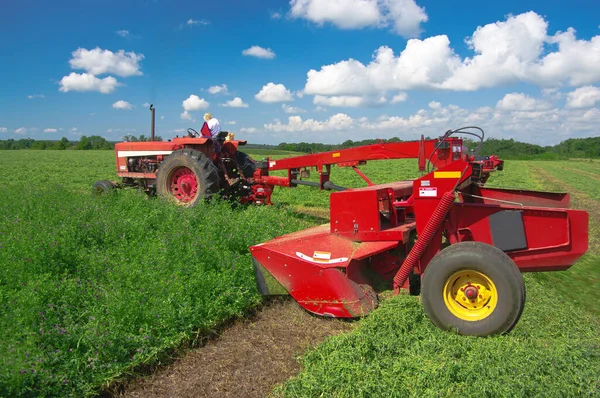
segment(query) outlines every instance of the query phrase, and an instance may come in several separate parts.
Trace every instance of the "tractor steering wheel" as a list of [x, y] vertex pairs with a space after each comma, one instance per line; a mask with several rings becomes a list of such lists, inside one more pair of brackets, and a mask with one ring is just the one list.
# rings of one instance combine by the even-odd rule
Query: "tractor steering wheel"
[[199, 137], [199, 133], [197, 131], [192, 128], [188, 128], [187, 130], [188, 136], [192, 138], [197, 137]]

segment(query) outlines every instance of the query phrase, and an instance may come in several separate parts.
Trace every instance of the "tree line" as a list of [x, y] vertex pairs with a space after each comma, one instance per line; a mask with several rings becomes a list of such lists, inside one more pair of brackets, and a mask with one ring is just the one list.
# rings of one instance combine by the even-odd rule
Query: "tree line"
[[[600, 158], [600, 137], [589, 137], [587, 138], [574, 138], [563, 141], [553, 146], [544, 146], [516, 141], [512, 139], [501, 139], [489, 138], [485, 140], [479, 153], [481, 155], [496, 155], [504, 159], [550, 159], [577, 158]], [[359, 141], [348, 140], [340, 144], [306, 143], [308, 142], [290, 143], [283, 142], [271, 148], [275, 149], [307, 153], [316, 153], [384, 142], [403, 142], [398, 137], [382, 140], [376, 139], [367, 139]], [[470, 150], [475, 149], [480, 142], [466, 138], [464, 141]]]
[[[82, 136], [78, 141], [69, 141], [65, 136], [58, 140], [35, 140], [31, 138], [27, 138], [15, 140], [14, 139], [0, 140], [0, 150], [21, 150], [25, 149], [42, 150], [113, 150], [115, 142], [111, 142], [100, 136], [92, 135], [94, 136]], [[131, 135], [123, 136], [124, 141], [132, 142], [141, 141], [150, 141], [150, 138], [142, 134], [138, 137]], [[162, 141], [161, 136], [156, 136], [154, 141]]]
[[[495, 154], [504, 159], [552, 159], [575, 158], [600, 158], [600, 137], [589, 137], [587, 138], [573, 138], [565, 140], [554, 146], [543, 146], [516, 141], [512, 139], [501, 139], [489, 138], [484, 141], [480, 154], [485, 155]], [[69, 141], [65, 136], [59, 140], [36, 140], [29, 138], [16, 140], [12, 139], [0, 140], [0, 150], [36, 149], [41, 150], [113, 150], [115, 142], [111, 142], [100, 136], [83, 136], [77, 141]], [[368, 139], [357, 141], [347, 140], [340, 144], [306, 143], [308, 142], [290, 143], [283, 142], [277, 145], [257, 144], [249, 144], [244, 147], [248, 150], [255, 149], [273, 149], [305, 153], [316, 153], [384, 142], [401, 142], [400, 138], [394, 137], [386, 140], [374, 139]], [[143, 135], [137, 137], [130, 135], [123, 137], [124, 141], [132, 142], [139, 141], [150, 141], [150, 137]], [[473, 149], [478, 145], [478, 141], [467, 139], [465, 141], [469, 149]], [[154, 141], [162, 141], [162, 137], [157, 136]]]

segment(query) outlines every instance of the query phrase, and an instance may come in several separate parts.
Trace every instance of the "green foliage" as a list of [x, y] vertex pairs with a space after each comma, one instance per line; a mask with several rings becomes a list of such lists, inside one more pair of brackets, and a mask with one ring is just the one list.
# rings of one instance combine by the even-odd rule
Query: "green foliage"
[[526, 277], [528, 303], [520, 321], [510, 335], [485, 338], [467, 337], [439, 330], [429, 321], [417, 297], [397, 296], [385, 301], [351, 333], [333, 337], [320, 346], [304, 355], [302, 372], [277, 390], [278, 395], [294, 397], [447, 397], [477, 395], [489, 397], [571, 397], [596, 396], [600, 388], [600, 342], [597, 337], [600, 332], [600, 325], [584, 312], [561, 301], [553, 289], [541, 285], [532, 278]]
[[[596, 158], [600, 157], [600, 137], [588, 137], [590, 138], [570, 139], [566, 140], [554, 146], [543, 146], [520, 142], [513, 139], [499, 139], [489, 138], [484, 141], [481, 151], [482, 154], [490, 155], [492, 154], [497, 155], [503, 159], [538, 160], [562, 160], [572, 158]], [[469, 148], [475, 148], [479, 143], [468, 139], [468, 144]]]
[[80, 150], [95, 150], [102, 149], [106, 150], [113, 149], [115, 148], [104, 138], [99, 136], [92, 136], [88, 137], [83, 135], [80, 140], [75, 144], [75, 149]]
[[348, 140], [345, 141], [341, 144], [333, 144], [311, 143], [304, 142], [296, 143], [291, 143], [281, 142], [276, 148], [281, 150], [306, 153], [315, 153], [348, 148], [357, 146], [368, 145], [383, 142], [398, 142], [403, 141], [396, 137], [389, 139], [366, 139], [358, 141]]
[[[0, 392], [0, 396], [82, 396], [92, 394], [104, 383], [129, 372], [137, 366], [156, 362], [166, 351], [209, 331], [228, 318], [240, 316], [259, 302], [248, 247], [278, 235], [307, 227], [307, 223], [282, 210], [271, 207], [232, 208], [224, 203], [210, 203], [200, 208], [186, 209], [158, 200], [150, 200], [135, 191], [122, 191], [107, 197], [91, 197], [91, 183], [114, 174], [113, 154], [101, 151], [79, 152], [29, 152], [5, 152], [12, 167], [0, 170]], [[93, 170], [96, 161], [105, 163], [105, 169]], [[40, 170], [50, 170], [48, 174], [39, 175]]]
[[562, 142], [554, 147], [554, 151], [564, 156], [577, 158], [580, 157], [584, 157], [591, 158], [600, 157], [600, 137], [591, 137], [589, 138], [585, 138], [569, 139]]
[[49, 149], [54, 150], [76, 149], [81, 150], [91, 150], [98, 149], [107, 150], [114, 149], [114, 144], [108, 142], [105, 138], [98, 136], [82, 136], [79, 141], [71, 143], [66, 137], [62, 137], [61, 140], [35, 140], [30, 138], [17, 140], [12, 139], [4, 140], [0, 140], [0, 150], [18, 150], [22, 149], [45, 150]]
[[[131, 372], [136, 366], [157, 362], [172, 348], [204, 334], [228, 318], [241, 315], [260, 301], [256, 289], [248, 246], [316, 223], [291, 211], [310, 207], [326, 213], [330, 192], [307, 187], [275, 189], [273, 207], [232, 208], [222, 203], [211, 203], [201, 208], [185, 209], [129, 191], [119, 191], [116, 195], [93, 199], [89, 192], [94, 181], [115, 178], [114, 153], [107, 151], [2, 151], [6, 167], [0, 171], [0, 396], [83, 396], [95, 393], [101, 385]], [[596, 394], [600, 369], [597, 319], [587, 314], [595, 313], [600, 267], [598, 257], [588, 256], [564, 273], [526, 275], [528, 299], [522, 319], [510, 335], [483, 339], [464, 337], [438, 330], [429, 322], [417, 297], [401, 296], [384, 301], [381, 307], [361, 322], [355, 332], [335, 337], [303, 357], [304, 371], [277, 391], [287, 396], [459, 396], [475, 392], [488, 396], [590, 396]], [[493, 173], [489, 185], [534, 190], [548, 188], [532, 166], [542, 168], [598, 200], [595, 176], [600, 174], [600, 163], [507, 161], [504, 171]], [[373, 161], [360, 168], [374, 183], [419, 177], [416, 160]], [[367, 185], [351, 168], [332, 167], [331, 180], [341, 186], [358, 187]], [[247, 152], [257, 159], [273, 154], [257, 148]], [[294, 155], [284, 150], [277, 157]]]
[[235, 210], [223, 203], [210, 204], [201, 209], [184, 209], [156, 200], [148, 200], [131, 191], [99, 200], [60, 189], [44, 190], [27, 189], [0, 192], [0, 242], [0, 281], [2, 293], [0, 299], [0, 396], [33, 395], [84, 395], [94, 391], [101, 384], [140, 364], [151, 362], [167, 349], [174, 347], [198, 333], [204, 334], [230, 316], [241, 316], [245, 310], [259, 303], [248, 247], [282, 233], [307, 227], [303, 223], [273, 208], [257, 207]]
[[[130, 142], [147, 142], [151, 141], [151, 137], [150, 136], [146, 136], [143, 134], [139, 135], [141, 136], [136, 137], [133, 135], [126, 135], [123, 137], [123, 141]], [[155, 136], [154, 141], [163, 141], [163, 138], [160, 136]]]

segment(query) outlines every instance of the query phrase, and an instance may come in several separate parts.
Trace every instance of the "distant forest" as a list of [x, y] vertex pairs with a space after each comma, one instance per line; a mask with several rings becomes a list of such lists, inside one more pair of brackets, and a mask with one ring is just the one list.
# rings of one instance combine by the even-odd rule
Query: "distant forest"
[[[512, 139], [499, 139], [489, 138], [484, 141], [480, 155], [487, 155], [495, 154], [504, 159], [545, 159], [549, 160], [571, 158], [600, 158], [600, 137], [569, 139], [553, 146], [543, 146], [516, 141]], [[24, 149], [43, 150], [113, 150], [115, 142], [110, 142], [99, 136], [83, 136], [77, 141], [70, 141], [64, 137], [60, 140], [35, 140], [30, 138], [16, 140], [12, 139], [0, 140], [0, 150], [20, 150]], [[249, 149], [273, 149], [306, 153], [315, 153], [372, 144], [380, 142], [402, 142], [399, 138], [395, 137], [387, 140], [371, 139], [356, 141], [348, 140], [340, 144], [334, 145], [329, 144], [301, 142], [297, 143], [289, 143], [283, 142], [277, 145], [247, 144], [244, 148]], [[149, 137], [142, 135], [138, 137], [129, 135], [124, 137], [124, 141], [149, 141]], [[465, 140], [470, 149], [477, 147], [477, 141]], [[156, 141], [162, 141], [162, 137], [156, 137]]]
[[[600, 136], [585, 138], [569, 139], [553, 146], [543, 146], [516, 141], [512, 139], [499, 139], [489, 138], [484, 141], [480, 155], [497, 155], [503, 159], [545, 159], [549, 160], [571, 158], [600, 158]], [[347, 140], [341, 144], [335, 145], [302, 142], [298, 143], [281, 143], [270, 148], [276, 149], [308, 153], [315, 153], [372, 144], [380, 142], [402, 142], [399, 138], [395, 137], [387, 140], [370, 139], [358, 141]], [[469, 149], [473, 149], [478, 145], [478, 141], [467, 140], [465, 141]], [[252, 145], [248, 144], [246, 148], [268, 148], [268, 146]]]

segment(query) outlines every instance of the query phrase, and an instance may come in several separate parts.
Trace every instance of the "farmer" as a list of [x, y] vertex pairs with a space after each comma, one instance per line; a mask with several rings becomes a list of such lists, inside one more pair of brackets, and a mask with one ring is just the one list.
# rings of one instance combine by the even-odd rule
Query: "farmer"
[[218, 120], [219, 119], [214, 118], [209, 112], [204, 115], [204, 119], [210, 132], [212, 138], [216, 138], [216, 137], [221, 130], [220, 124]]

